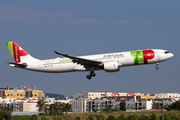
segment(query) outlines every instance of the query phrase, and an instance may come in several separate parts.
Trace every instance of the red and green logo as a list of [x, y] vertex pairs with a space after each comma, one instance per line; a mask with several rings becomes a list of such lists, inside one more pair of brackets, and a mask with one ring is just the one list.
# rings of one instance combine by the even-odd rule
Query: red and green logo
[[16, 62], [16, 63], [20, 63], [21, 61], [20, 57], [23, 56], [25, 56], [29, 54], [27, 53], [20, 47], [14, 42], [6, 42], [6, 44], [8, 47], [13, 57]]
[[148, 60], [153, 59], [155, 55], [153, 50], [143, 50], [141, 51], [131, 51], [130, 53], [133, 57], [134, 55], [134, 64], [137, 65], [141, 63], [148, 64]]

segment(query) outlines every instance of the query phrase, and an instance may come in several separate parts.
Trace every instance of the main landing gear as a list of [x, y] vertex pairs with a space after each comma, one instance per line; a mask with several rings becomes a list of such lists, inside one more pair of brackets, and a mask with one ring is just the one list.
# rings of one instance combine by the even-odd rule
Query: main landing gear
[[158, 67], [159, 63], [156, 63], [156, 67], [155, 67], [157, 71], [159, 69], [159, 65]]
[[90, 74], [85, 77], [90, 80], [91, 78], [96, 76], [96, 75], [93, 70], [91, 73], [90, 71]]

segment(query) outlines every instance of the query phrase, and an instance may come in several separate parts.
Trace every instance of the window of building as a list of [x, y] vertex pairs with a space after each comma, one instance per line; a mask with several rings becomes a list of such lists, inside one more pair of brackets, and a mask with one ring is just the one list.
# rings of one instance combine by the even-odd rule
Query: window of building
[[13, 94], [10, 95], [13, 96]]
[[16, 94], [13, 95], [16, 96]]
[[9, 94], [6, 95], [9, 96]]
[[19, 95], [22, 96], [22, 94]]
[[19, 96], [19, 94], [16, 95]]

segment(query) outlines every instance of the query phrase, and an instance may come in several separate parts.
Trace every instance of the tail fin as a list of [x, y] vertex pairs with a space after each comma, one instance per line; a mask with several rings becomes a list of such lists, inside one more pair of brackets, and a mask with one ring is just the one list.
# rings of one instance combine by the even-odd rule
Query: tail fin
[[6, 42], [6, 44], [10, 51], [16, 63], [22, 63], [26, 61], [31, 61], [38, 60], [36, 59], [31, 56], [24, 50], [14, 42], [12, 41], [10, 42]]

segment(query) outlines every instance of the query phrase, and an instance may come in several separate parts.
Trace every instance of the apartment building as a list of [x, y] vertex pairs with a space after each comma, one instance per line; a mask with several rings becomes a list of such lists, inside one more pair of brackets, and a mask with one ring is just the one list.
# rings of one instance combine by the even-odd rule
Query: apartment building
[[73, 100], [71, 101], [72, 107], [72, 111], [75, 112], [87, 112], [97, 110], [103, 111], [101, 110], [105, 109], [109, 104], [113, 110], [114, 109], [116, 108], [120, 110], [120, 104], [123, 100], [124, 103], [124, 100], [110, 99], [112, 100], [108, 99], [101, 99], [95, 98], [97, 99], [83, 99]]
[[130, 101], [126, 101], [126, 110], [148, 110], [152, 109], [152, 100], [144, 100], [138, 101], [128, 100]]
[[15, 89], [11, 88], [10, 89], [8, 85], [7, 88], [0, 88], [0, 97], [7, 98], [12, 99], [10, 98], [21, 99], [28, 98], [39, 99], [43, 99], [44, 97], [44, 92], [40, 90], [34, 88], [36, 87], [31, 88], [33, 89], [26, 89], [26, 87], [24, 87], [21, 89], [20, 90], [16, 88]]
[[159, 98], [169, 98], [173, 99], [178, 100], [180, 99], [180, 94], [176, 93], [159, 93], [161, 94], [157, 94], [155, 95]]

